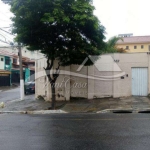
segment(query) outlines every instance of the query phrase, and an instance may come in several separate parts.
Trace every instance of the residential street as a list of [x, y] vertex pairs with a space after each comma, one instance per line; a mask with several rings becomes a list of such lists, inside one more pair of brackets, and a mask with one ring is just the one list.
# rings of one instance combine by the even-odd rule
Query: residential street
[[0, 117], [0, 149], [5, 150], [67, 150], [122, 150], [149, 150], [150, 144], [150, 132], [149, 128], [150, 120], [149, 114], [62, 114], [40, 115], [29, 115], [1, 114]]
[[124, 0], [120, 1], [104, 0], [0, 0], [0, 104], [0, 150], [150, 150], [150, 28], [150, 23], [148, 13], [150, 2], [142, 0], [134, 1]]
[[[4, 103], [16, 100], [20, 98], [20, 87], [18, 87], [16, 88], [4, 91], [1, 91], [0, 94], [0, 102], [6, 102]], [[28, 95], [24, 97], [27, 99], [34, 99], [34, 93], [33, 95]]]

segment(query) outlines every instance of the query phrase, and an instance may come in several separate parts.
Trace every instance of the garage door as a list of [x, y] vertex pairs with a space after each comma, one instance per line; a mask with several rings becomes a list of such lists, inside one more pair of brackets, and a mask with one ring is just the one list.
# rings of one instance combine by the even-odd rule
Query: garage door
[[148, 92], [148, 69], [146, 68], [132, 68], [132, 95], [135, 96], [147, 96]]
[[10, 74], [0, 74], [0, 86], [10, 86]]

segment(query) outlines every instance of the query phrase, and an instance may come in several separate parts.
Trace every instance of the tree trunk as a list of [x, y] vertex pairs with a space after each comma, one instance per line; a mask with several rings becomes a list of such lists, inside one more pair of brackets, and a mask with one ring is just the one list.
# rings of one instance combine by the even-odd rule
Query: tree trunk
[[60, 69], [59, 71], [60, 63], [58, 63], [58, 67], [57, 67], [55, 72], [52, 74], [50, 74], [50, 72], [53, 67], [54, 63], [54, 59], [51, 60], [51, 64], [50, 62], [50, 58], [48, 58], [47, 61], [47, 66], [48, 67], [44, 68], [46, 75], [47, 76], [49, 81], [51, 85], [51, 89], [52, 99], [52, 109], [55, 109], [56, 107], [56, 103], [55, 88], [55, 83], [59, 75]]
[[52, 96], [52, 109], [54, 109], [55, 111], [56, 106], [56, 102], [55, 89], [55, 82], [51, 82], [51, 88], [52, 92], [51, 90]]

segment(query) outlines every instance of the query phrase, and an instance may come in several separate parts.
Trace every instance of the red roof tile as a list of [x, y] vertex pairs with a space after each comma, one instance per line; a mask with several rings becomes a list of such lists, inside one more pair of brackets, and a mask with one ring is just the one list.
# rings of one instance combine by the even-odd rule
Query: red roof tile
[[9, 52], [5, 50], [0, 50], [0, 55], [6, 56], [13, 57], [13, 53]]
[[125, 37], [121, 38], [124, 40], [122, 41], [123, 40], [119, 40], [118, 39], [117, 44], [124, 44], [137, 43], [142, 43], [140, 44], [145, 43], [150, 43], [150, 36], [133, 36], [129, 37]]

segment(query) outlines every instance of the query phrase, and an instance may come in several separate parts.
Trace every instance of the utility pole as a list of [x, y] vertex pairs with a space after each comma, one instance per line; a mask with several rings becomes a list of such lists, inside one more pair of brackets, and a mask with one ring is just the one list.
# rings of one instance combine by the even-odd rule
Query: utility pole
[[[22, 44], [18, 43], [18, 50], [19, 58], [20, 72], [20, 99], [23, 100], [24, 100], [24, 82], [23, 73], [22, 60], [22, 56], [21, 45]], [[9, 4], [13, 1], [11, 0], [1, 0], [3, 3], [11, 5]]]
[[24, 82], [23, 73], [22, 60], [22, 56], [21, 45], [22, 44], [18, 43], [19, 56], [19, 60], [20, 72], [20, 99], [23, 100], [24, 100]]

